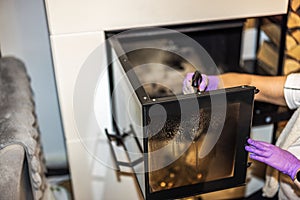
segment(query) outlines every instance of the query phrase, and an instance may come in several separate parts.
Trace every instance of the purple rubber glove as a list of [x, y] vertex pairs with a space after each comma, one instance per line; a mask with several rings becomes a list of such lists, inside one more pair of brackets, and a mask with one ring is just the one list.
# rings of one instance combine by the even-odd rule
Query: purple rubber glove
[[[199, 84], [199, 88], [198, 88], [200, 92], [207, 91], [215, 90], [218, 89], [219, 81], [219, 80], [218, 76], [201, 74], [202, 78], [201, 84], [200, 82]], [[192, 78], [194, 74], [195, 73], [187, 73], [187, 74], [183, 82], [183, 86], [182, 90], [184, 94], [195, 93], [195, 89], [192, 85]]]
[[300, 168], [300, 162], [294, 155], [289, 152], [269, 143], [260, 141], [256, 141], [251, 139], [248, 139], [247, 141], [249, 145], [245, 146], [245, 150], [251, 153], [250, 158], [264, 163], [280, 171], [281, 172], [290, 176], [293, 181], [297, 172]]

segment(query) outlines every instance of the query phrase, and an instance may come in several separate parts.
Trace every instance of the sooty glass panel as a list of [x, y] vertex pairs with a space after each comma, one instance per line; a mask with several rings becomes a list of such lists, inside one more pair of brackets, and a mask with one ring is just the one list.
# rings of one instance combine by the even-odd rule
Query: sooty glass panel
[[[198, 113], [191, 113], [191, 117], [182, 120], [177, 117], [169, 118], [160, 131], [149, 138], [149, 152], [160, 151], [161, 148], [168, 148], [158, 155], [160, 156], [150, 156], [149, 166], [150, 170], [149, 177], [150, 186], [153, 193], [154, 192], [174, 188], [182, 186], [223, 179], [234, 176], [234, 171], [236, 148], [236, 141], [238, 121], [240, 109], [240, 103], [234, 103], [229, 105], [226, 114], [225, 123], [218, 139], [213, 145], [213, 147], [207, 155], [201, 156], [202, 146], [204, 141], [209, 134], [217, 134], [212, 131], [219, 129], [213, 126], [220, 126], [218, 117], [211, 118], [211, 112], [210, 108], [201, 108]], [[152, 171], [151, 169], [156, 169], [159, 164], [167, 159], [175, 161], [174, 162], [160, 169]]]

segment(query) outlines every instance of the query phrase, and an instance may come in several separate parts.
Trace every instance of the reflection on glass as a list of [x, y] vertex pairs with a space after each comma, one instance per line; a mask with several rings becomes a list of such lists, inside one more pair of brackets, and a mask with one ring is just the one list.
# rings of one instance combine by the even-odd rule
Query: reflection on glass
[[[236, 144], [236, 140], [238, 116], [240, 104], [238, 103], [228, 105], [225, 123], [220, 136], [209, 153], [205, 157], [200, 158], [201, 147], [205, 139], [208, 134], [215, 134], [210, 131], [218, 130], [217, 126], [222, 126], [218, 121], [217, 117], [212, 117], [210, 108], [199, 109], [199, 113], [191, 113], [191, 117], [182, 120], [177, 117], [173, 117], [167, 120], [164, 127], [160, 130], [156, 130], [154, 126], [149, 127], [150, 136], [149, 141], [149, 151], [153, 152], [165, 149], [159, 156], [149, 156], [149, 173], [150, 187], [153, 192], [193, 184], [206, 182], [234, 176], [234, 163]], [[160, 169], [156, 167], [164, 160], [175, 160], [170, 164]], [[157, 169], [153, 171], [150, 169]]]

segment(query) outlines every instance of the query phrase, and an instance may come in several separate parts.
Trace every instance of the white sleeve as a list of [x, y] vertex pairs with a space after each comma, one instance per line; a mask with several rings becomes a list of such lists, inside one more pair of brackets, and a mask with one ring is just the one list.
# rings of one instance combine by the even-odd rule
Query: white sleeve
[[284, 90], [284, 97], [288, 106], [290, 109], [294, 109], [300, 107], [300, 73], [295, 73], [288, 75], [285, 83]]

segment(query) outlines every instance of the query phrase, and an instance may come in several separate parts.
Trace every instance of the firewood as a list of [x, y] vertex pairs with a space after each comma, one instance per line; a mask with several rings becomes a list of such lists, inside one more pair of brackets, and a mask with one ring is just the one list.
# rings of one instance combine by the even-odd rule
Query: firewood
[[290, 58], [286, 58], [284, 61], [284, 66], [283, 71], [284, 75], [291, 74], [289, 73], [295, 72], [300, 70], [300, 62]]
[[291, 34], [298, 43], [300, 43], [300, 30], [296, 30], [291, 33]]
[[297, 45], [297, 46], [290, 50], [286, 52], [287, 55], [299, 61], [300, 61], [300, 45]]
[[[275, 45], [279, 47], [280, 46], [281, 34], [281, 30], [280, 26], [274, 23], [269, 23], [262, 26], [262, 29], [265, 33], [275, 44]], [[286, 41], [285, 45], [287, 50], [294, 48], [297, 44], [296, 40], [288, 33], [286, 35]]]
[[290, 11], [288, 15], [288, 20], [287, 25], [288, 29], [290, 29], [300, 27], [300, 18], [298, 14], [292, 11]]
[[298, 9], [300, 5], [300, 0], [292, 0], [290, 6], [292, 10], [296, 12]]
[[272, 75], [275, 75], [277, 71], [278, 65], [278, 48], [272, 43], [268, 41], [264, 41], [260, 47], [257, 56], [257, 58], [260, 63], [260, 66], [266, 71]]

